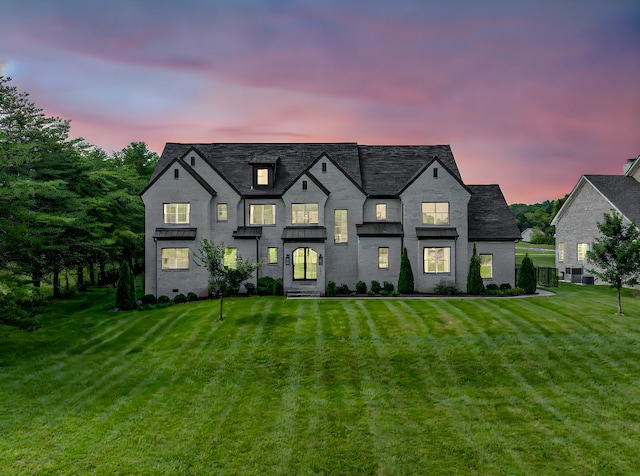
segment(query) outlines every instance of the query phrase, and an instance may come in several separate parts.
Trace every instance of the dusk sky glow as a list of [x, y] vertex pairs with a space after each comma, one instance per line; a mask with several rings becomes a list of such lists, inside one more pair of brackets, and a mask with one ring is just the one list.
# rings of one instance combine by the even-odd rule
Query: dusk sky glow
[[194, 0], [173, 1], [113, 0], [106, 2], [71, 0], [0, 0], [0, 66], [18, 90], [30, 93], [31, 100], [48, 114], [71, 120], [71, 134], [110, 152], [136, 141], [146, 142], [151, 150], [160, 153], [165, 142], [357, 142], [361, 144], [450, 144], [466, 184], [499, 183], [509, 203], [531, 203], [558, 198], [569, 192], [582, 174], [621, 174], [625, 160], [640, 155], [640, 0], [487, 0], [396, 0], [216, 1]]

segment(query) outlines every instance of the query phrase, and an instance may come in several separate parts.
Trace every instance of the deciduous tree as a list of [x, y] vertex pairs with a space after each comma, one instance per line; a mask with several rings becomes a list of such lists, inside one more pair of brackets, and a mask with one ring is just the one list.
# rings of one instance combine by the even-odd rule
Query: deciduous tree
[[604, 214], [604, 222], [597, 224], [600, 236], [596, 238], [591, 250], [587, 252], [587, 258], [589, 262], [597, 267], [597, 269], [588, 269], [589, 272], [616, 288], [617, 292], [618, 314], [622, 314], [621, 299], [621, 289], [623, 285], [637, 285], [640, 277], [640, 246], [639, 231], [634, 222], [625, 224], [623, 217], [615, 211], [611, 214]]
[[204, 237], [194, 258], [196, 264], [205, 268], [209, 271], [209, 282], [211, 293], [214, 297], [219, 297], [220, 301], [219, 320], [223, 320], [223, 299], [229, 294], [231, 290], [237, 290], [243, 282], [249, 279], [253, 273], [262, 263], [251, 264], [250, 260], [245, 260], [238, 256], [235, 265], [225, 265], [225, 247], [224, 243], [216, 244]]

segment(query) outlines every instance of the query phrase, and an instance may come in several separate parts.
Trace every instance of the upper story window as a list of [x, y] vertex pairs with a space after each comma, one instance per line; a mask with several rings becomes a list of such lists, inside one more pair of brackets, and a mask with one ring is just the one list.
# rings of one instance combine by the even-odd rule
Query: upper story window
[[303, 204], [292, 204], [292, 224], [296, 225], [313, 224], [318, 224], [318, 203], [305, 203]]
[[250, 207], [250, 221], [249, 221], [251, 225], [275, 225], [275, 204], [251, 204]]
[[228, 205], [225, 203], [220, 203], [218, 204], [217, 205], [217, 221], [227, 221], [228, 219]]
[[274, 167], [267, 164], [253, 164], [253, 186], [257, 188], [268, 188], [273, 187], [274, 175]]
[[449, 208], [449, 202], [422, 202], [422, 224], [443, 225], [447, 225], [450, 223]]
[[563, 262], [564, 260], [564, 244], [563, 242], [559, 242], [558, 245], [558, 260], [559, 262]]
[[387, 205], [384, 203], [380, 203], [376, 204], [376, 220], [381, 221], [386, 220], [387, 218]]
[[190, 224], [190, 203], [164, 203], [164, 224]]
[[334, 243], [348, 243], [348, 211], [344, 210], [336, 209], [334, 212]]

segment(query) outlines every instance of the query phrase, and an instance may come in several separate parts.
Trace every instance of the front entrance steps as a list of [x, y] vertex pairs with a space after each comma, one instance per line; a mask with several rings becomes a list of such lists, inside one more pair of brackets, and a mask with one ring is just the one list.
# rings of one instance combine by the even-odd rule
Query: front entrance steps
[[314, 288], [293, 288], [289, 290], [286, 294], [287, 298], [296, 298], [311, 297], [316, 298], [321, 296], [320, 292], [317, 288], [313, 287]]

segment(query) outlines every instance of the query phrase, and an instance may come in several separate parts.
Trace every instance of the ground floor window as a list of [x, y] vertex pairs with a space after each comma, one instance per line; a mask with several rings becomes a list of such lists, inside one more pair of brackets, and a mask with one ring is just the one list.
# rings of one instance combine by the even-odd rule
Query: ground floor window
[[480, 271], [481, 277], [484, 279], [490, 279], [494, 277], [492, 272], [493, 268], [492, 261], [492, 254], [480, 254], [479, 257], [481, 266]]
[[589, 249], [589, 247], [588, 243], [578, 243], [577, 247], [578, 261], [585, 261], [586, 257], [586, 253]]
[[293, 253], [293, 280], [317, 280], [317, 270], [318, 254], [311, 248], [302, 247], [304, 248], [297, 248]]
[[424, 266], [424, 273], [450, 273], [450, 247], [443, 247], [441, 248], [424, 248], [423, 254]]
[[162, 270], [189, 269], [189, 248], [162, 248]]
[[227, 248], [225, 249], [224, 260], [224, 266], [225, 266], [229, 268], [235, 269], [237, 265], [237, 248]]
[[389, 248], [387, 247], [379, 247], [378, 250], [378, 268], [381, 269], [388, 269], [389, 267]]
[[277, 264], [278, 262], [278, 248], [276, 247], [269, 247], [268, 250], [268, 264]]

